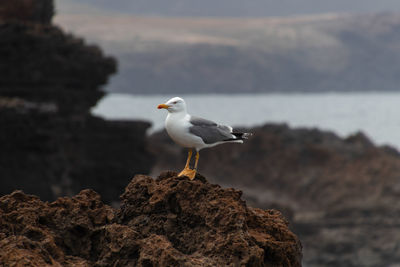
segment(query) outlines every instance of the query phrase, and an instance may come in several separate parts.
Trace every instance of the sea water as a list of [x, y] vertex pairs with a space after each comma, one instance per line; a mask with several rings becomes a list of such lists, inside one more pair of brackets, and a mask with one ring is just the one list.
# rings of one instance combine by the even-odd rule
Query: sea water
[[[306, 94], [258, 94], [186, 95], [182, 96], [185, 100], [190, 114], [213, 120], [219, 123], [235, 126], [253, 127], [262, 125], [266, 123], [286, 123], [292, 127], [301, 127], [316, 128], [333, 131], [340, 136], [344, 137], [359, 131], [363, 132], [372, 139], [375, 144], [382, 145], [390, 145], [399, 149], [400, 145], [400, 93], [310, 93]], [[143, 95], [109, 94], [100, 101], [91, 112], [96, 115], [108, 119], [146, 120], [152, 123], [151, 132], [162, 129], [167, 112], [156, 108], [158, 104], [163, 103], [176, 95]]]

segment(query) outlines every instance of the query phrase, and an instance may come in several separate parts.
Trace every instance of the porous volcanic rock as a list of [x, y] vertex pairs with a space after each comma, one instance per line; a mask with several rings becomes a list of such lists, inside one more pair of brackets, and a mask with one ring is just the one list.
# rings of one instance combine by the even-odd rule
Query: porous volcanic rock
[[[232, 186], [243, 190], [245, 199], [254, 205], [263, 208], [279, 208], [293, 223], [293, 229], [299, 236], [304, 246], [304, 264], [312, 267], [327, 266], [395, 266], [400, 264], [400, 233], [397, 228], [400, 223], [400, 208], [397, 204], [400, 200], [400, 154], [396, 149], [386, 146], [378, 147], [362, 133], [357, 133], [346, 138], [342, 138], [331, 132], [304, 128], [293, 129], [285, 125], [267, 124], [263, 126], [246, 130], [255, 134], [244, 144], [221, 145], [214, 148], [201, 151], [199, 166], [199, 170], [213, 181], [228, 186]], [[151, 136], [152, 150], [157, 151], [158, 161], [155, 168], [162, 169], [168, 165], [180, 170], [184, 165], [186, 153], [171, 142], [164, 132]]]
[[92, 190], [84, 190], [72, 198], [63, 197], [51, 203], [43, 202], [37, 197], [18, 191], [0, 198], [0, 265], [11, 266], [17, 265], [32, 266], [215, 266], [301, 266], [301, 245], [298, 239], [288, 228], [288, 223], [278, 211], [249, 208], [241, 198], [241, 192], [233, 189], [225, 189], [209, 183], [199, 174], [193, 182], [184, 177], [178, 177], [172, 172], [166, 172], [157, 179], [142, 175], [137, 175], [126, 188], [122, 197], [122, 206], [118, 209], [114, 209], [102, 203], [99, 195]]

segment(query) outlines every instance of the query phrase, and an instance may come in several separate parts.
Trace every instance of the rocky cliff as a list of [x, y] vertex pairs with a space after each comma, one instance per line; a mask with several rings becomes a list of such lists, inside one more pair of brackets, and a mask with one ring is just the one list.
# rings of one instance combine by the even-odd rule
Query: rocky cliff
[[[400, 210], [397, 204], [400, 200], [399, 188], [400, 156], [398, 151], [389, 147], [376, 147], [362, 132], [342, 139], [333, 133], [314, 129], [292, 129], [285, 125], [268, 124], [251, 130], [255, 135], [244, 145], [225, 145], [202, 151], [200, 158], [199, 171], [220, 184], [241, 188], [244, 193], [244, 198], [253, 205], [263, 208], [277, 207], [293, 222], [294, 230], [299, 236], [304, 246], [304, 263], [308, 266], [393, 266], [400, 263], [399, 235]], [[152, 136], [152, 143], [160, 142], [157, 148], [159, 160], [156, 169], [164, 169], [168, 163], [170, 169], [173, 164], [178, 171], [184, 164], [186, 152], [176, 148], [163, 132]]]
[[[61, 29], [50, 24], [53, 13], [53, 1], [18, 0], [1, 2], [0, 7], [0, 163], [0, 195], [8, 194], [17, 189], [21, 189], [28, 193], [37, 195], [44, 200], [53, 200], [59, 196], [74, 195], [84, 188], [90, 187], [101, 193], [106, 203], [116, 200], [131, 176], [136, 173], [148, 173], [152, 165], [152, 156], [146, 148], [145, 131], [151, 124], [142, 122], [115, 121], [111, 122], [90, 115], [90, 110], [104, 94], [101, 87], [116, 70], [116, 61], [111, 57], [104, 55], [99, 47], [92, 45], [87, 45], [83, 39], [64, 33]], [[111, 176], [119, 178], [110, 185], [108, 180]]]
[[0, 7], [0, 20], [6, 20], [28, 22], [36, 22], [40, 23], [47, 24], [51, 23], [52, 18], [54, 14], [54, 5], [53, 0], [6, 0], [1, 2]]
[[0, 264], [33, 266], [219, 266], [301, 266], [301, 245], [298, 239], [288, 228], [288, 223], [277, 210], [264, 210], [248, 207], [241, 197], [241, 192], [233, 189], [225, 189], [209, 183], [199, 174], [193, 182], [185, 177], [176, 177], [176, 173], [167, 172], [160, 175], [156, 180], [148, 176], [138, 175], [129, 183], [121, 197], [122, 203], [121, 208], [115, 209], [102, 203], [100, 195], [92, 190], [84, 190], [72, 198], [60, 198], [50, 203], [40, 201], [38, 197], [18, 191], [0, 198]]
[[[103, 195], [103, 200], [109, 203], [118, 199], [126, 184], [133, 173], [148, 173], [151, 166], [152, 157], [146, 148], [145, 132], [150, 124], [143, 122], [108, 121], [88, 115], [76, 117], [59, 116], [52, 105], [39, 104], [13, 98], [0, 98], [0, 125], [2, 129], [0, 133], [0, 177], [0, 196], [21, 188], [27, 192], [38, 195], [45, 200], [53, 200], [58, 196], [72, 195], [85, 188], [91, 187]], [[109, 181], [111, 175], [119, 178], [114, 180], [110, 186]]]
[[98, 47], [86, 45], [83, 40], [64, 33], [58, 28], [53, 26], [34, 23], [10, 22], [0, 23], [0, 56], [1, 60], [0, 67], [0, 96], [19, 97], [30, 101], [52, 103], [56, 105], [58, 113], [66, 114], [77, 113], [86, 113], [105, 94], [98, 88], [107, 82], [109, 76], [116, 71], [116, 63], [113, 58], [104, 56]]

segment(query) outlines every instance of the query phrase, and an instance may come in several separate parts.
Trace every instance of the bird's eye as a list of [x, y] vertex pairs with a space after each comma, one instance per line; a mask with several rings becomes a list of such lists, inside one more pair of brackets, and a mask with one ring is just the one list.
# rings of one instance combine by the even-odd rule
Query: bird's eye
[[177, 104], [177, 101], [174, 101], [173, 104]]

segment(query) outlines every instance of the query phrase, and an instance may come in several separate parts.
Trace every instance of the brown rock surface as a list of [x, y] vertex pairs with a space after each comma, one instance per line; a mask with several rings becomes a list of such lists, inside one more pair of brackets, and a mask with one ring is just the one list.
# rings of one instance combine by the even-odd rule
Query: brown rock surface
[[122, 197], [122, 205], [120, 209], [114, 209], [102, 203], [99, 195], [91, 190], [85, 190], [72, 198], [61, 198], [51, 203], [40, 201], [37, 197], [18, 191], [0, 198], [0, 265], [49, 266], [301, 266], [301, 246], [299, 240], [288, 228], [288, 223], [278, 211], [249, 208], [241, 198], [241, 192], [233, 189], [223, 189], [219, 186], [210, 184], [200, 175], [193, 182], [184, 177], [176, 177], [176, 173], [166, 172], [156, 180], [144, 175], [137, 175], [126, 188]]
[[[227, 186], [233, 186], [243, 190], [245, 198], [253, 205], [263, 208], [280, 208], [293, 224], [295, 233], [299, 235], [304, 247], [304, 263], [308, 266], [389, 266], [400, 263], [400, 234], [398, 227], [400, 220], [400, 209], [397, 204], [400, 200], [399, 187], [400, 153], [391, 147], [377, 147], [363, 134], [359, 133], [347, 138], [341, 138], [330, 132], [326, 132], [315, 129], [291, 129], [285, 125], [276, 125], [269, 124], [250, 130], [254, 135], [245, 145], [236, 144], [219, 146], [201, 152], [199, 170], [214, 181]], [[174, 167], [178, 170], [183, 167], [186, 153], [171, 142], [165, 134], [160, 133], [151, 137], [159, 158], [155, 169]]]

